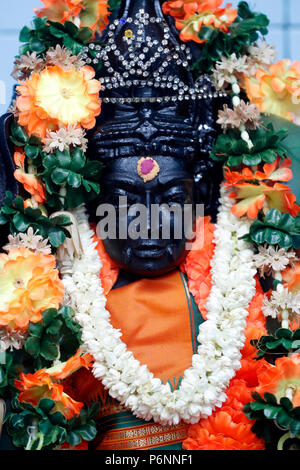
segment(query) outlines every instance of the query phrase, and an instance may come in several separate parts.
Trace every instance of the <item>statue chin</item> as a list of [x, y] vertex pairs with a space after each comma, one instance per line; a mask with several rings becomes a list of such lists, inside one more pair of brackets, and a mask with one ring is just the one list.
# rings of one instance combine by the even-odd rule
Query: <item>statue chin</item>
[[158, 240], [142, 240], [133, 243], [129, 241], [122, 245], [119, 240], [114, 241], [106, 240], [103, 243], [107, 253], [117, 264], [122, 270], [144, 277], [156, 277], [167, 273], [177, 268], [184, 260], [186, 255], [185, 240], [168, 240], [164, 241]]

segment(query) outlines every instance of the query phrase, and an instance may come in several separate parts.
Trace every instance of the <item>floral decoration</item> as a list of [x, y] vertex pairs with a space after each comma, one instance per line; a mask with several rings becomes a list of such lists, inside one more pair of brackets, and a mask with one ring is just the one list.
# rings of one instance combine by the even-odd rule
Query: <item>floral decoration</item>
[[17, 89], [20, 95], [17, 99], [16, 104], [19, 114], [18, 121], [20, 125], [25, 127], [29, 134], [42, 138], [46, 136], [47, 130], [57, 130], [60, 124], [65, 125], [74, 124], [81, 125], [88, 130], [96, 125], [95, 117], [99, 115], [101, 109], [99, 97], [100, 83], [94, 79], [95, 73], [91, 67], [85, 66], [78, 70], [74, 68], [69, 70], [65, 70], [59, 66], [47, 66], [40, 74], [34, 73], [31, 78], [22, 83]]
[[[82, 203], [98, 196], [101, 165], [88, 156], [86, 131], [93, 128], [101, 111], [101, 86], [95, 77], [102, 65], [95, 58], [103, 46], [98, 36], [108, 24], [110, 12], [119, 3], [105, 0], [43, 0], [44, 8], [38, 10], [32, 28], [24, 27], [20, 35], [22, 45], [14, 65], [13, 75], [19, 82], [16, 99], [10, 108], [12, 119], [9, 139], [14, 148], [15, 177], [22, 187], [25, 198], [7, 193], [0, 214], [0, 225], [9, 225], [10, 236], [0, 259], [0, 352], [6, 356], [4, 364], [0, 363], [0, 397], [11, 400], [12, 408], [6, 419], [6, 425], [15, 445], [27, 449], [86, 449], [97, 433], [95, 419], [100, 408], [95, 404], [87, 405], [77, 399], [72, 386], [72, 375], [81, 368], [91, 369], [111, 394], [137, 416], [167, 424], [177, 424], [182, 418], [190, 425], [183, 449], [273, 450], [300, 447], [300, 365], [299, 360], [300, 330], [300, 207], [288, 183], [292, 178], [292, 154], [287, 143], [288, 130], [273, 125], [273, 114], [299, 123], [299, 63], [283, 60], [276, 62], [276, 51], [264, 40], [269, 22], [265, 15], [252, 11], [246, 2], [240, 2], [237, 9], [219, 0], [175, 0], [163, 2], [162, 9], [178, 29], [182, 41], [191, 43], [202, 52], [190, 68], [196, 78], [206, 73], [217, 90], [225, 90], [232, 98], [219, 112], [218, 124], [223, 128], [209, 156], [224, 166], [224, 183], [221, 189], [221, 205], [216, 226], [204, 218], [204, 244], [197, 240], [180, 269], [188, 275], [189, 288], [206, 320], [199, 328], [200, 347], [193, 359], [193, 366], [186, 371], [180, 388], [174, 392], [138, 363], [109, 322], [105, 297], [117, 280], [119, 269], [108, 257], [101, 242], [90, 228]], [[77, 221], [81, 246], [68, 250], [74, 239], [74, 229], [70, 220]], [[270, 331], [269, 316], [277, 327]]]
[[5, 326], [8, 330], [21, 329], [27, 329], [29, 322], [38, 322], [41, 318], [42, 312], [48, 308], [57, 308], [62, 300], [64, 293], [63, 285], [59, 277], [59, 272], [55, 269], [56, 263], [54, 255], [45, 255], [41, 253], [34, 253], [26, 247], [22, 246], [18, 248], [12, 248], [8, 254], [0, 254], [0, 266], [1, 270], [0, 277], [1, 286], [0, 303], [0, 325]]

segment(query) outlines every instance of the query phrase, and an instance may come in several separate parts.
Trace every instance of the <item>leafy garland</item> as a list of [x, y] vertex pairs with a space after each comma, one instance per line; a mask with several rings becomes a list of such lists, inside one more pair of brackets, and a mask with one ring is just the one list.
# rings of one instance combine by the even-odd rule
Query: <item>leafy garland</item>
[[[29, 322], [23, 336], [3, 327], [0, 332], [0, 340], [6, 344], [0, 366], [0, 397], [12, 400], [12, 411], [6, 418], [7, 428], [16, 446], [29, 449], [54, 448], [58, 446], [84, 446], [96, 437], [96, 425], [94, 419], [99, 409], [94, 403], [89, 409], [76, 403], [64, 390], [60, 399], [65, 400], [67, 395], [74, 413], [71, 418], [58, 410], [59, 402], [43, 396], [36, 405], [22, 399], [16, 381], [23, 372], [23, 379], [36, 380], [41, 370], [50, 388], [60, 384], [72, 395], [69, 379], [74, 371], [68, 361], [76, 362], [75, 370], [81, 367], [89, 367], [89, 360], [79, 352], [75, 354], [81, 343], [80, 327], [74, 320], [74, 314], [67, 306], [42, 310], [40, 320]], [[64, 214], [50, 216], [54, 211], [74, 209], [86, 201], [95, 198], [100, 192], [99, 180], [101, 165], [87, 157], [83, 133], [61, 147], [61, 140], [50, 150], [45, 147], [45, 138], [30, 132], [27, 125], [20, 124], [20, 108], [17, 103], [12, 109], [14, 116], [10, 129], [10, 139], [17, 153], [25, 156], [23, 162], [15, 158], [16, 165], [20, 165], [22, 182], [25, 188], [24, 197], [7, 194], [0, 215], [0, 225], [8, 225], [11, 234], [15, 234], [10, 247], [29, 246], [33, 239], [27, 236], [29, 227], [34, 230], [36, 239], [48, 240], [53, 254], [68, 239], [71, 220]], [[242, 192], [251, 188], [244, 215], [251, 213], [253, 222], [245, 239], [253, 244], [258, 256], [262, 249], [283, 249], [286, 255], [300, 249], [300, 220], [295, 200], [287, 197], [289, 204], [278, 207], [268, 207], [267, 188], [275, 188], [279, 193], [285, 189], [274, 185], [274, 179], [268, 179], [269, 165], [273, 165], [273, 173], [279, 170], [279, 166], [289, 156], [286, 129], [274, 130], [271, 117], [265, 125], [249, 126], [249, 121], [241, 119], [238, 125], [225, 125], [225, 134], [220, 134], [211, 153], [211, 158], [224, 164], [227, 186], [232, 189], [237, 204], [243, 200]], [[59, 22], [40, 17], [34, 19], [32, 29], [25, 27], [20, 34], [20, 41], [24, 43], [16, 60], [17, 73], [29, 80], [41, 65], [40, 71], [47, 67], [48, 52], [59, 48], [74, 63], [84, 55], [86, 63], [92, 64], [96, 71], [102, 67], [101, 62], [94, 60], [101, 45], [91, 28], [76, 26], [73, 21]], [[202, 43], [202, 53], [198, 61], [193, 64], [192, 69], [196, 76], [208, 71], [216, 82], [224, 60], [252, 59], [249, 49], [261, 36], [267, 34], [268, 20], [265, 15], [252, 12], [246, 2], [241, 2], [234, 22], [224, 31], [219, 27], [202, 26], [197, 37]], [[246, 415], [256, 421], [252, 430], [271, 447], [286, 448], [287, 444], [299, 447], [300, 423], [300, 407], [293, 404], [293, 399], [266, 392], [263, 398], [256, 391], [252, 400], [245, 408]], [[295, 315], [288, 303], [277, 317], [284, 327], [251, 343], [258, 349], [257, 362], [264, 361], [276, 368], [278, 358], [299, 358], [299, 330], [291, 327]], [[234, 66], [230, 79], [225, 85], [232, 88], [232, 111], [241, 112], [242, 99], [247, 100], [244, 74]], [[268, 279], [274, 293], [284, 293], [290, 288], [281, 273], [286, 270], [272, 268]], [[253, 212], [251, 190], [259, 199]], [[120, 2], [110, 1], [112, 11]], [[53, 370], [53, 364], [60, 369], [59, 377]], [[24, 67], [24, 56], [30, 59]], [[264, 171], [266, 177], [257, 176]], [[244, 170], [251, 170], [247, 177]], [[87, 47], [92, 41], [95, 47]]]

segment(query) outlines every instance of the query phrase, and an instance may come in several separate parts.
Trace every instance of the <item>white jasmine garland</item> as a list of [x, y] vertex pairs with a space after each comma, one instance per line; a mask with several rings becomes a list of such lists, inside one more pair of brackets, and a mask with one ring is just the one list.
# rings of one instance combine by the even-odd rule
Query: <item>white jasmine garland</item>
[[106, 301], [99, 276], [101, 264], [93, 239], [94, 233], [90, 228], [84, 207], [73, 211], [78, 221], [84, 251], [81, 258], [73, 259], [73, 274], [64, 275], [63, 280], [67, 294], [75, 311], [75, 316], [82, 328], [83, 350], [93, 355], [95, 362], [93, 372], [108, 390], [110, 395], [131, 410], [133, 414], [145, 420], [153, 420], [163, 425], [176, 424], [183, 420], [188, 423], [196, 423], [202, 418], [210, 416], [216, 407], [221, 407], [226, 398], [225, 392], [236, 371], [240, 368], [241, 353], [245, 340], [244, 332], [249, 305], [255, 293], [255, 278], [256, 270], [253, 264], [253, 253], [248, 244], [239, 238], [249, 231], [248, 220], [236, 218], [230, 211], [232, 201], [222, 188], [221, 206], [215, 231], [215, 252], [212, 262], [212, 288], [207, 304], [207, 321], [200, 325], [198, 338], [200, 345], [197, 352], [192, 359], [192, 366], [184, 372], [184, 376], [179, 389], [173, 392], [168, 384], [164, 384], [149, 371], [146, 365], [141, 365], [121, 340], [122, 332], [113, 328], [110, 322], [110, 315], [106, 308]]

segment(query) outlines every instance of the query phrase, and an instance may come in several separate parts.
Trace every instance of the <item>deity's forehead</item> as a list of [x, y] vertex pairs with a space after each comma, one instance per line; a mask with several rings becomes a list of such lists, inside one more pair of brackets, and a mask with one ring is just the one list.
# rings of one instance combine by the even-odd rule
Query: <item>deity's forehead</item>
[[[191, 180], [191, 173], [189, 172], [187, 163], [182, 159], [160, 156], [155, 157], [138, 157], [122, 158], [111, 161], [106, 168], [105, 175], [105, 180], [106, 184], [112, 183], [127, 184], [138, 187], [145, 187], [150, 188], [159, 185], [165, 185], [173, 183], [179, 183], [187, 180]], [[141, 161], [147, 161], [154, 162], [154, 169], [157, 169], [152, 178], [146, 179], [141, 175]]]

